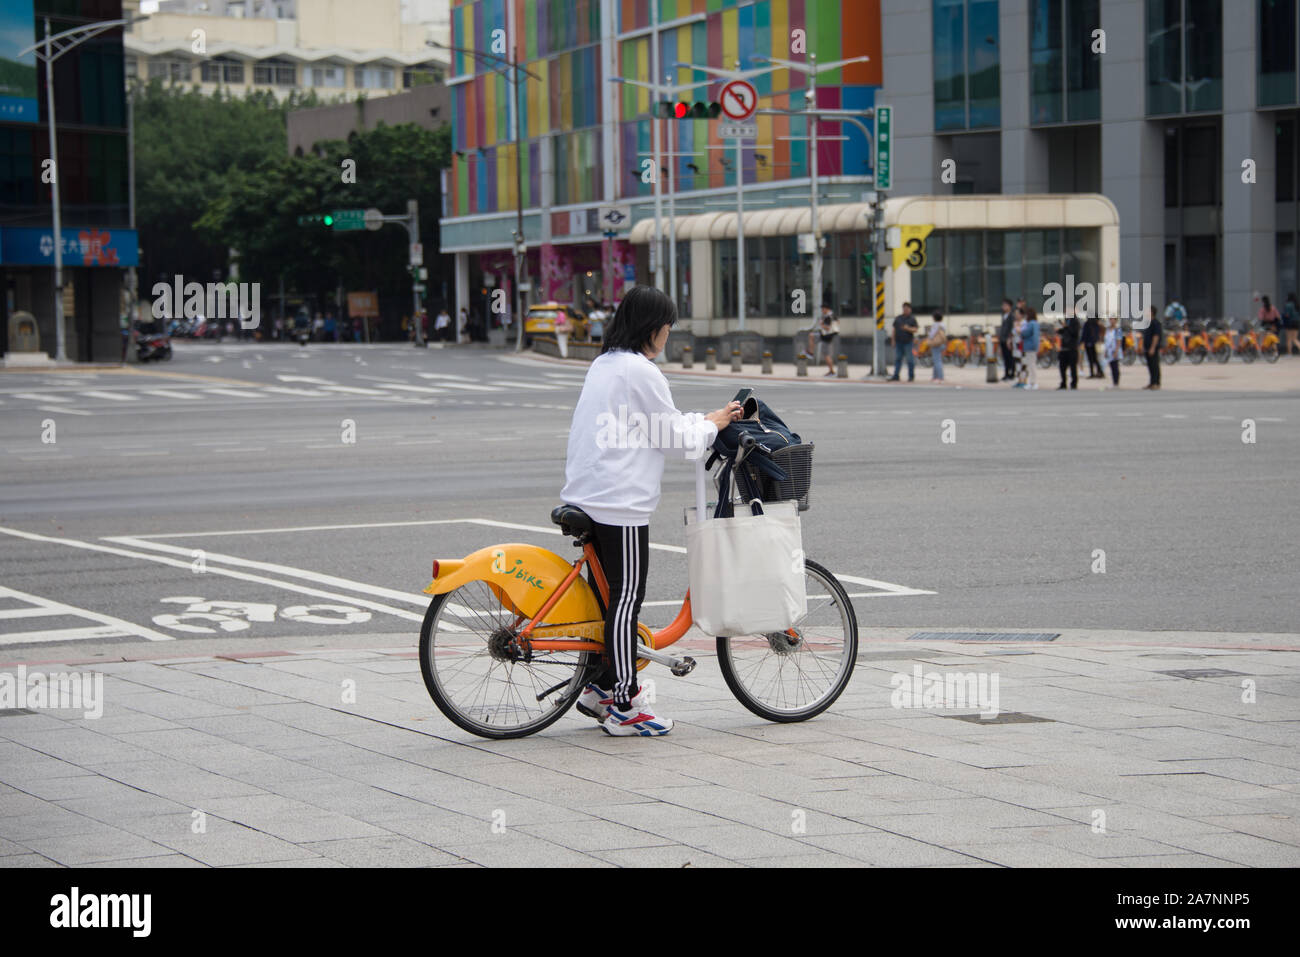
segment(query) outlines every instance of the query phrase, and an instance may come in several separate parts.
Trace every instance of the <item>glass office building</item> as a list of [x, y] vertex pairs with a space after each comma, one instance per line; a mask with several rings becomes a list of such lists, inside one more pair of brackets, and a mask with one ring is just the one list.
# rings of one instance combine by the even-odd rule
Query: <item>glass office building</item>
[[[447, 176], [442, 249], [457, 255], [457, 300], [480, 309], [484, 289], [510, 286], [513, 279], [513, 241], [517, 206], [522, 206], [533, 298], [577, 302], [616, 297], [628, 282], [649, 280], [648, 251], [629, 242], [627, 228], [608, 244], [595, 221], [600, 205], [629, 205], [632, 225], [653, 213], [653, 121], [662, 127], [664, 211], [681, 218], [735, 202], [738, 176], [751, 208], [809, 205], [811, 167], [807, 120], [801, 114], [808, 85], [803, 73], [783, 68], [751, 77], [763, 107], [796, 113], [758, 116], [756, 139], [748, 143], [739, 160], [719, 136], [717, 119], [651, 120], [653, 94], [641, 85], [656, 79], [685, 88], [665, 98], [686, 102], [718, 100], [722, 84], [694, 66], [758, 70], [763, 55], [805, 62], [811, 53], [824, 63], [868, 55], [870, 60], [819, 73], [814, 100], [819, 107], [864, 110], [872, 106], [881, 81], [880, 0], [564, 0], [451, 0], [452, 61], [448, 81], [452, 104], [454, 162]], [[816, 158], [825, 203], [858, 200], [870, 182], [871, 150], [865, 134], [847, 124], [819, 123]], [[679, 245], [678, 301], [689, 309], [691, 262]], [[516, 57], [529, 70], [517, 92], [499, 60]], [[519, 113], [518, 149], [513, 121]]]
[[[1028, 0], [1014, 4], [992, 0], [887, 0], [882, 5], [884, 85], [877, 97], [895, 104], [895, 193], [1103, 194], [1115, 205], [1120, 219], [1119, 270], [1124, 281], [1151, 282], [1157, 302], [1178, 296], [1194, 316], [1247, 315], [1258, 309], [1257, 292], [1278, 301], [1296, 289], [1298, 46], [1297, 0]], [[967, 263], [995, 252], [987, 241], [949, 237], [941, 250], [946, 264]], [[973, 297], [970, 281], [946, 279], [943, 301], [950, 309]], [[1073, 253], [1069, 232], [1042, 238], [1043, 250], [1060, 241], [1063, 256]], [[937, 304], [939, 278], [926, 276], [921, 286]], [[916, 88], [917, 73], [929, 75], [930, 87]], [[944, 161], [951, 160], [955, 175], [943, 178]], [[1033, 293], [1028, 277], [1015, 292]], [[1024, 270], [1038, 256], [1024, 253]]]
[[[836, 3], [802, 0], [659, 0], [661, 63], [675, 83], [699, 78], [676, 61], [749, 67], [754, 53], [791, 56], [778, 49], [798, 27], [822, 60], [869, 53], [872, 63], [821, 77], [817, 102], [852, 107], [893, 106], [893, 197], [990, 195], [1040, 197], [1103, 195], [1119, 216], [1114, 262], [1097, 260], [1097, 235], [1066, 222], [1002, 228], [936, 230], [928, 262], [911, 283], [929, 305], [972, 316], [984, 314], [1006, 293], [1041, 300], [1040, 279], [1085, 265], [1124, 282], [1150, 282], [1157, 303], [1177, 296], [1194, 316], [1246, 316], [1258, 309], [1257, 293], [1279, 302], [1296, 289], [1296, 251], [1300, 230], [1300, 18], [1297, 0], [878, 0]], [[468, 0], [452, 9], [456, 43], [486, 44], [517, 7], [534, 73], [525, 89], [524, 206], [532, 275], [554, 280], [546, 293], [573, 295], [567, 278], [611, 265], [597, 254], [593, 218], [597, 203], [631, 203], [634, 223], [649, 215], [648, 190], [638, 175], [651, 150], [646, 92], [607, 83], [610, 75], [647, 80], [651, 0], [570, 0], [563, 23], [551, 22], [558, 5], [539, 0]], [[449, 235], [474, 267], [508, 273], [514, 199], [506, 83], [465, 59], [454, 65], [457, 155]], [[808, 208], [808, 165], [802, 117], [779, 117], [788, 126], [760, 125], [759, 147], [745, 153], [746, 211], [771, 208], [753, 250], [747, 242], [747, 303], [764, 317], [808, 277], [808, 259], [784, 225], [766, 234], [779, 211]], [[734, 166], [706, 120], [678, 122], [676, 152], [693, 152], [665, 164], [680, 216], [734, 211]], [[870, 184], [870, 144], [846, 124], [818, 148], [822, 177], [817, 193], [827, 205], [860, 203]], [[867, 227], [856, 225], [845, 235], [828, 236], [825, 297], [845, 316], [864, 315], [869, 293], [852, 259], [865, 248]], [[734, 223], [707, 254], [677, 248], [679, 283], [701, 269], [735, 277]], [[736, 310], [734, 283], [714, 278], [707, 298], [677, 289], [684, 315], [714, 319]], [[760, 91], [765, 106], [796, 106], [803, 77], [776, 73]], [[648, 281], [645, 249], [619, 245], [618, 271]], [[535, 249], [572, 243], [571, 266]]]

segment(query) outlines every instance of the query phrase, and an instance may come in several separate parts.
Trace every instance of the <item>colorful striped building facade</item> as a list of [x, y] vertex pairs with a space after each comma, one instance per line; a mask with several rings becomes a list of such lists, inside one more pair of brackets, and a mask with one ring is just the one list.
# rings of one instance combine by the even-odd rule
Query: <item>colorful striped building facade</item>
[[[469, 267], [496, 271], [509, 257], [517, 197], [515, 164], [519, 161], [531, 273], [548, 283], [537, 294], [567, 298], [573, 273], [612, 268], [602, 259], [594, 215], [599, 204], [631, 203], [636, 221], [649, 214], [653, 185], [643, 181], [644, 161], [652, 157], [651, 94], [647, 89], [607, 82], [613, 75], [645, 83], [652, 81], [653, 3], [658, 3], [660, 82], [697, 85], [670, 98], [706, 102], [718, 99], [721, 81], [679, 63], [723, 69], [762, 67], [757, 55], [804, 61], [811, 52], [823, 63], [865, 55], [872, 59], [821, 73], [815, 82], [818, 107], [868, 109], [881, 82], [880, 0], [451, 0], [452, 46], [520, 61], [530, 72], [518, 99], [523, 141], [522, 156], [518, 156], [510, 121], [511, 82], [469, 53], [453, 52], [450, 73], [454, 155], [447, 182], [443, 251], [478, 254]], [[679, 213], [704, 212], [709, 191], [735, 190], [737, 173], [734, 152], [723, 150], [716, 120], [663, 120], [665, 150], [671, 122], [679, 157], [664, 159], [665, 189], [672, 188]], [[805, 116], [760, 116], [757, 139], [742, 159], [746, 195], [801, 181], [806, 202], [810, 164]], [[864, 182], [870, 174], [870, 144], [854, 126], [825, 122], [819, 124], [819, 177], [828, 182]], [[753, 80], [763, 107], [800, 110], [805, 106], [805, 75], [781, 68]]]

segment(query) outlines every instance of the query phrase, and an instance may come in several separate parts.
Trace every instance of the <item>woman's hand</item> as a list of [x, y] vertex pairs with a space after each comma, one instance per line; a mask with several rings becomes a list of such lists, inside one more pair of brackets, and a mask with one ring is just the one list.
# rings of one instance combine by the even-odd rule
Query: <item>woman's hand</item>
[[742, 407], [740, 403], [733, 400], [723, 408], [706, 414], [705, 418], [714, 424], [720, 432], [733, 422], [739, 420], [742, 415]]

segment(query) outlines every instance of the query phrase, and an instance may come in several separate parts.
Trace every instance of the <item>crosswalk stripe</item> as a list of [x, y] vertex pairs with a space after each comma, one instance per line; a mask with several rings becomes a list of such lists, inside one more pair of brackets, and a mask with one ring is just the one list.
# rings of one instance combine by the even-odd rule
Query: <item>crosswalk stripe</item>
[[277, 386], [264, 386], [262, 391], [297, 396], [321, 397], [327, 394], [315, 389], [306, 389]]
[[428, 379], [441, 379], [454, 381], [471, 382], [476, 381], [467, 377], [451, 374], [429, 373], [419, 373], [420, 377]]
[[433, 394], [442, 394], [448, 392], [447, 388], [439, 387], [419, 386], [394, 383], [388, 386], [389, 389], [415, 392]]
[[544, 391], [554, 391], [565, 388], [561, 385], [520, 382], [513, 380], [492, 379], [490, 381], [494, 384], [508, 387]]
[[322, 390], [333, 392], [339, 392], [351, 394], [374, 396], [385, 396], [389, 394], [382, 390], [359, 387], [355, 387], [338, 385], [329, 385], [327, 386], [320, 386]]
[[444, 378], [436, 375], [427, 373], [420, 373], [421, 377], [438, 379], [442, 385], [449, 389], [461, 389], [470, 391], [497, 392], [503, 391], [503, 387], [475, 384], [470, 382], [452, 381], [440, 381]]
[[152, 390], [143, 390], [145, 394], [153, 395], [167, 398], [187, 400], [200, 400], [201, 396], [164, 389], [154, 389]]
[[79, 394], [90, 397], [118, 401], [137, 401], [139, 396], [126, 394], [118, 392], [84, 391]]
[[250, 390], [239, 390], [219, 388], [207, 388], [203, 390], [206, 393], [244, 398], [259, 398], [258, 394], [254, 391]]
[[40, 402], [69, 402], [73, 400], [63, 396], [58, 396], [46, 393], [26, 392], [28, 393], [14, 393], [12, 397]]

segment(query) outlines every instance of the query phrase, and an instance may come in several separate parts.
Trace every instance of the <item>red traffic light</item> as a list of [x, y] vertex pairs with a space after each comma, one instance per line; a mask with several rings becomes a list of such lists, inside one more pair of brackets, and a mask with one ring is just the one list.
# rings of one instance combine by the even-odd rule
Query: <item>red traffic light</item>
[[680, 102], [674, 105], [674, 110], [676, 118], [685, 118], [688, 114], [690, 110], [689, 104]]

